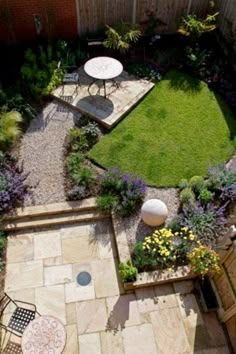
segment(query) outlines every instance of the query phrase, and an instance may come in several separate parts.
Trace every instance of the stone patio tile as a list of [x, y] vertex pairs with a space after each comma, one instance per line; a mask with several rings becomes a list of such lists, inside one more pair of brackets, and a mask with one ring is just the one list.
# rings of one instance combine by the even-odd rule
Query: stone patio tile
[[66, 239], [75, 238], [82, 236], [90, 236], [91, 232], [91, 226], [89, 223], [87, 224], [74, 225], [66, 227], [62, 227], [60, 231], [61, 237], [62, 239]]
[[[201, 328], [197, 329], [197, 326], [204, 326], [204, 322], [198, 305], [195, 296], [192, 294], [186, 294], [184, 295], [177, 295], [177, 300], [179, 305], [180, 313], [181, 314], [186, 331], [188, 338], [190, 344], [192, 349], [194, 348], [196, 349], [200, 347], [201, 349], [203, 341], [204, 342], [206, 342], [206, 337], [206, 333], [204, 337], [204, 341], [202, 340], [202, 336], [198, 335], [199, 331], [205, 332], [203, 328]], [[197, 343], [200, 341], [202, 343]]]
[[126, 294], [128, 295], [116, 296], [107, 298], [106, 301], [108, 310], [108, 314], [109, 318], [108, 321], [110, 329], [114, 331], [127, 327], [141, 324], [141, 321], [136, 300], [135, 295], [133, 294]]
[[75, 281], [70, 283], [65, 284], [65, 302], [68, 303], [72, 303], [74, 302], [87, 300], [94, 299], [95, 297], [95, 292], [94, 287], [92, 283], [86, 286], [79, 286]]
[[96, 299], [91, 301], [81, 302], [76, 304], [77, 312], [77, 317], [78, 331], [79, 335], [87, 333], [89, 333], [101, 331], [105, 331], [107, 326], [107, 319], [108, 319], [106, 306], [105, 301], [104, 299]]
[[77, 236], [73, 238], [63, 239], [62, 240], [63, 259], [63, 263], [81, 263], [90, 262], [93, 260], [98, 258], [98, 244], [92, 240], [91, 240], [90, 236], [86, 235], [88, 236]]
[[66, 340], [66, 346], [63, 352], [63, 354], [79, 354], [78, 340], [77, 327], [76, 325], [67, 325], [66, 328], [67, 337]]
[[187, 280], [185, 281], [174, 282], [173, 284], [175, 293], [185, 294], [190, 293], [194, 290], [194, 284], [192, 280]]
[[[6, 293], [14, 300], [16, 300], [28, 302], [34, 304], [35, 304], [35, 289], [23, 289], [15, 291], [10, 291]], [[12, 303], [5, 309], [4, 313], [12, 313], [15, 309], [14, 303], [13, 305]]]
[[52, 231], [49, 233], [36, 233], [34, 236], [34, 255], [35, 259], [43, 259], [52, 257], [61, 256], [61, 240], [59, 232], [55, 231], [56, 232]]
[[20, 289], [32, 288], [39, 287], [43, 285], [43, 266], [42, 261], [31, 261], [23, 263], [15, 263], [7, 264], [6, 269], [5, 284], [5, 288], [6, 292], [13, 291]]
[[111, 296], [120, 294], [119, 293], [119, 288], [116, 270], [115, 263], [114, 259], [106, 259], [102, 260], [96, 261], [91, 264], [92, 268], [92, 275], [94, 279], [96, 298]]
[[114, 354], [124, 354], [123, 344], [121, 332], [119, 331], [115, 333], [110, 332], [106, 331], [108, 332], [101, 332], [100, 335], [101, 341], [102, 353], [107, 354], [109, 353]]
[[50, 286], [38, 288], [35, 289], [35, 298], [37, 307], [40, 314], [49, 315], [51, 315], [59, 318], [65, 325], [66, 321], [65, 299], [64, 292], [64, 286], [62, 285], [56, 285], [54, 286]]
[[112, 227], [110, 221], [104, 220], [104, 221], [96, 223], [93, 228], [93, 232], [91, 236], [98, 244], [98, 248], [99, 258], [101, 259], [112, 258], [117, 256], [116, 249]]
[[79, 337], [79, 354], [104, 354], [106, 353], [102, 353], [101, 349], [100, 338], [98, 333], [91, 333], [93, 334], [89, 334], [81, 335]]
[[168, 308], [166, 309], [161, 309], [158, 311], [152, 312], [150, 315], [155, 337], [158, 350], [158, 354], [181, 354], [190, 352], [190, 348], [184, 326], [181, 318], [180, 313], [178, 308]]
[[61, 265], [63, 262], [62, 256], [56, 256], [58, 257], [54, 257], [43, 259], [43, 265], [46, 266], [52, 266]]
[[69, 303], [67, 304], [66, 305], [66, 322], [68, 325], [75, 324], [76, 324], [77, 319], [76, 312], [76, 303]]
[[[140, 326], [138, 326], [125, 328], [122, 332], [124, 346], [124, 350], [125, 354], [156, 354], [158, 353], [156, 348], [154, 336], [152, 326], [151, 324], [144, 324]], [[164, 354], [170, 354], [172, 352], [167, 352]]]
[[7, 248], [7, 263], [13, 263], [31, 261], [34, 259], [34, 251], [33, 238], [31, 234], [28, 234], [24, 235], [15, 235], [11, 237], [8, 237]]
[[72, 265], [68, 264], [69, 265], [61, 265], [48, 267], [44, 267], [44, 284], [47, 285], [64, 284], [69, 282], [72, 281]]
[[168, 284], [163, 284], [165, 285], [159, 285], [154, 287], [154, 291], [156, 298], [158, 306], [160, 309], [165, 308], [177, 307], [178, 306], [175, 293], [174, 292], [172, 285]]
[[137, 300], [138, 306], [140, 313], [145, 313], [158, 310], [158, 300], [155, 294], [154, 289], [153, 287], [149, 287], [147, 288], [137, 289], [136, 288], [135, 293]]

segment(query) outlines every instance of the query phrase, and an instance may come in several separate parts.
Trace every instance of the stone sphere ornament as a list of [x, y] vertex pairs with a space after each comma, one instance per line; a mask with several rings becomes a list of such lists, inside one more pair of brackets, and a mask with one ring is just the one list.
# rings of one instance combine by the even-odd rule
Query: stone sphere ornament
[[141, 217], [144, 223], [150, 226], [158, 226], [163, 224], [167, 218], [168, 214], [168, 210], [166, 204], [160, 200], [158, 199], [151, 199], [143, 203], [141, 210]]

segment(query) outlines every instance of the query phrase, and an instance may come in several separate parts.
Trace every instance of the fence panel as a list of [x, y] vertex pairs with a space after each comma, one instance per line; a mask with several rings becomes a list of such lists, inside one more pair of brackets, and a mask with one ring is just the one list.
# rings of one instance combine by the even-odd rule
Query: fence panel
[[220, 29], [222, 32], [226, 37], [228, 36], [231, 29], [236, 31], [236, 0], [218, 0], [217, 3], [220, 12], [219, 19], [219, 23]]

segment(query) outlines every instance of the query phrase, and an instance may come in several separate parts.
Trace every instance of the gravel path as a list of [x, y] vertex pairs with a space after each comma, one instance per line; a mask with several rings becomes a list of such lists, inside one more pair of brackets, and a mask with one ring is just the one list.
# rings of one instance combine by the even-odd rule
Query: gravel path
[[28, 174], [27, 181], [28, 185], [32, 187], [31, 194], [25, 199], [25, 205], [37, 205], [57, 202], [65, 200], [63, 177], [63, 153], [64, 141], [68, 130], [74, 126], [75, 122], [79, 120], [80, 114], [67, 109], [55, 102], [50, 102], [43, 110], [31, 123], [27, 131], [24, 135], [21, 142], [19, 156], [19, 163], [23, 164], [24, 172]]

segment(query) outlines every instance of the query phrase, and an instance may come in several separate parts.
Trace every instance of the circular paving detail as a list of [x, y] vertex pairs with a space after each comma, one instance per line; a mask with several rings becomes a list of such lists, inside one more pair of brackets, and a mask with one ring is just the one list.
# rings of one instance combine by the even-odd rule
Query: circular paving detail
[[92, 278], [91, 277], [90, 273], [86, 271], [83, 271], [79, 273], [76, 278], [78, 284], [82, 286], [84, 286], [88, 285], [91, 281]]

